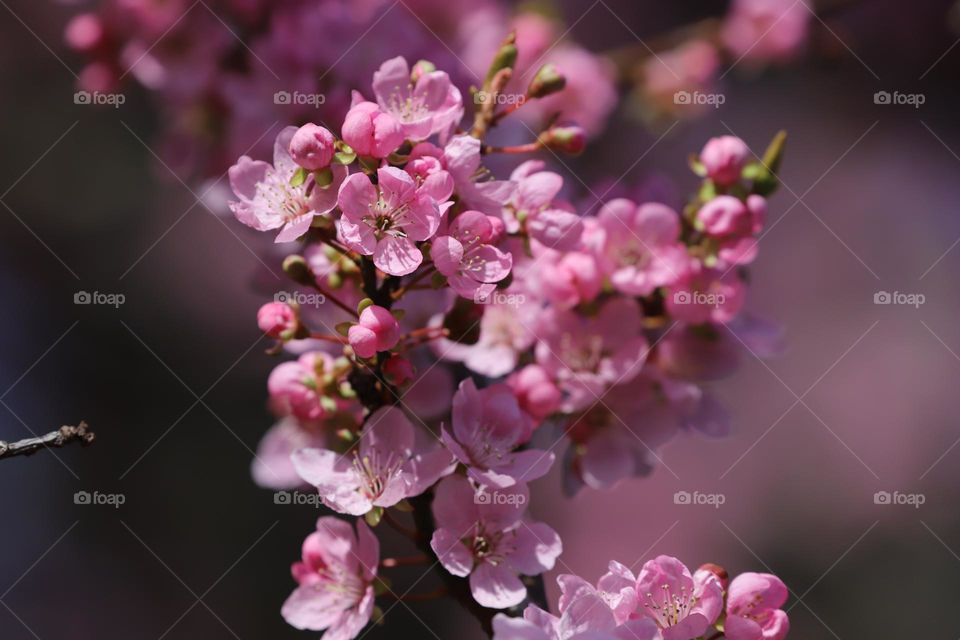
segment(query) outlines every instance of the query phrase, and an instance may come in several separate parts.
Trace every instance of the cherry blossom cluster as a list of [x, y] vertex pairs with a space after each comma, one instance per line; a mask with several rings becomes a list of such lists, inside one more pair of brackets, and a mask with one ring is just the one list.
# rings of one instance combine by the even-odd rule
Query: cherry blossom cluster
[[529, 483], [545, 476], [560, 458], [565, 490], [602, 489], [653, 470], [662, 446], [684, 431], [720, 435], [728, 429], [727, 416], [703, 385], [730, 372], [741, 347], [771, 352], [777, 332], [741, 315], [746, 292], [745, 269], [755, 258], [785, 139], [778, 134], [762, 158], [754, 157], [744, 142], [730, 135], [710, 140], [690, 164], [702, 184], [684, 208], [614, 197], [593, 216], [573, 205], [563, 178], [540, 159], [522, 161], [502, 180], [485, 166], [486, 158], [537, 154], [548, 159], [583, 152], [588, 134], [580, 125], [553, 118], [523, 145], [493, 146], [487, 133], [517, 113], [564, 90], [569, 78], [550, 62], [535, 71], [516, 106], [477, 96], [501, 96], [515, 81], [518, 51], [513, 33], [500, 45], [481, 87], [471, 87], [469, 103], [450, 76], [430, 62], [389, 58], [374, 72], [369, 90], [352, 92], [351, 105], [338, 130], [314, 123], [284, 129], [276, 139], [272, 163], [243, 155], [228, 171], [234, 199], [229, 206], [240, 223], [269, 234], [284, 251], [283, 270], [305, 292], [284, 292], [257, 312], [258, 327], [277, 342], [271, 353], [296, 356], [277, 365], [266, 380], [271, 409], [280, 420], [261, 442], [253, 469], [257, 483], [275, 488], [313, 487], [327, 509], [357, 521], [321, 516], [292, 572], [298, 586], [282, 608], [285, 619], [296, 628], [323, 631], [327, 640], [355, 638], [369, 622], [383, 620], [376, 597], [397, 597], [381, 570], [398, 566], [399, 558], [381, 559], [374, 529], [384, 523], [407, 536], [422, 555], [411, 561], [440, 564], [447, 594], [480, 613], [499, 638], [619, 637], [619, 628], [671, 640], [690, 640], [727, 624], [730, 639], [781, 638], [787, 629], [776, 578], [747, 573], [727, 587], [714, 571], [691, 573], [676, 560], [662, 557], [646, 565], [637, 578], [619, 564], [595, 588], [573, 576], [563, 576], [559, 619], [531, 603], [521, 620], [492, 616], [497, 609], [519, 613], [538, 577], [553, 569], [563, 549], [557, 532], [531, 515]]

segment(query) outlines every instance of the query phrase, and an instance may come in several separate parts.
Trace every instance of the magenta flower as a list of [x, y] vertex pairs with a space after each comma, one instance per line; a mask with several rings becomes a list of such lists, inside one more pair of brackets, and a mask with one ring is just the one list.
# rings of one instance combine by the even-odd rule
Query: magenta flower
[[538, 242], [532, 247], [536, 272], [530, 275], [536, 278], [540, 290], [544, 299], [561, 308], [568, 309], [583, 303], [591, 302], [598, 297], [602, 290], [604, 282], [604, 274], [596, 257], [593, 253], [585, 251], [560, 251], [544, 248]]
[[363, 255], [372, 255], [375, 265], [381, 270], [391, 275], [399, 276], [411, 273], [422, 263], [423, 255], [414, 242], [425, 241], [432, 237], [439, 226], [442, 214], [448, 208], [450, 203], [439, 205], [429, 194], [418, 188], [413, 178], [402, 170], [392, 167], [378, 169], [378, 185], [374, 186], [365, 174], [356, 174], [344, 181], [339, 191], [339, 205], [343, 213], [338, 223], [341, 237], [352, 249]]
[[273, 302], [264, 304], [258, 311], [257, 316], [258, 328], [271, 338], [289, 339], [293, 337], [299, 326], [299, 320], [297, 312], [289, 305], [283, 302]]
[[442, 428], [442, 440], [455, 457], [468, 468], [468, 475], [480, 484], [488, 487], [505, 488], [521, 482], [528, 482], [541, 477], [549, 471], [555, 457], [553, 453], [530, 449], [521, 451], [513, 451], [516, 447], [528, 440], [533, 428], [532, 422], [522, 411], [510, 387], [501, 383], [478, 391], [473, 380], [468, 378], [461, 383], [453, 401], [452, 429]]
[[717, 620], [723, 605], [723, 589], [716, 575], [702, 568], [692, 575], [687, 567], [677, 559], [669, 556], [662, 555], [644, 564], [638, 577], [636, 588], [639, 605], [637, 614], [652, 619], [660, 629], [664, 640], [691, 640], [705, 634], [710, 626]]
[[441, 563], [453, 576], [468, 577], [472, 595], [479, 604], [492, 608], [507, 608], [521, 603], [526, 596], [526, 589], [518, 575], [538, 575], [553, 568], [556, 558], [562, 553], [562, 543], [557, 533], [544, 523], [522, 521], [529, 494], [526, 484], [518, 484], [508, 490], [487, 491], [484, 487], [474, 488], [464, 476], [449, 476], [437, 486], [432, 507], [436, 526], [430, 545]]
[[341, 131], [343, 139], [356, 153], [362, 156], [377, 158], [385, 158], [395, 151], [404, 141], [404, 133], [401, 125], [392, 115], [381, 110], [376, 103], [365, 101], [360, 97], [355, 95], [354, 103], [345, 118]]
[[699, 159], [705, 170], [708, 177], [718, 185], [725, 187], [735, 184], [740, 180], [742, 171], [751, 154], [750, 150], [740, 138], [728, 135], [710, 139], [701, 151]]
[[349, 523], [332, 516], [319, 517], [316, 532], [310, 534], [303, 543], [302, 561], [292, 565], [292, 575], [299, 585], [284, 603], [281, 612], [288, 624], [300, 630], [326, 631], [322, 637], [326, 640], [350, 640], [358, 636], [370, 619], [374, 609], [374, 583], [379, 562], [379, 541], [363, 521], [356, 522], [356, 534]]
[[563, 178], [558, 174], [542, 170], [544, 162], [536, 160], [530, 160], [517, 167], [511, 175], [511, 180], [517, 183], [517, 190], [508, 204], [508, 212], [512, 215], [512, 219], [508, 219], [508, 231], [514, 232], [524, 225], [530, 236], [545, 246], [561, 251], [573, 249], [579, 244], [583, 226], [582, 219], [576, 214], [563, 208], [555, 199], [563, 186]]
[[325, 418], [337, 408], [336, 402], [324, 397], [322, 387], [324, 386], [323, 377], [333, 371], [334, 365], [333, 358], [325, 352], [314, 351], [302, 354], [298, 360], [281, 363], [269, 374], [267, 384], [271, 402], [275, 410], [282, 415], [292, 415], [302, 420], [315, 420]]
[[788, 590], [782, 581], [774, 575], [763, 573], [745, 573], [736, 577], [729, 586], [727, 600], [727, 615], [724, 627], [726, 637], [730, 640], [784, 640], [790, 628], [788, 616], [781, 608], [788, 598]]
[[648, 343], [641, 331], [641, 313], [636, 301], [626, 298], [615, 298], [605, 303], [595, 316], [585, 317], [575, 312], [549, 308], [540, 317], [537, 334], [540, 339], [535, 350], [537, 361], [558, 384], [565, 396], [561, 409], [568, 412], [586, 408], [595, 403], [609, 385], [629, 382], [641, 371], [648, 352]]
[[558, 410], [562, 397], [561, 391], [543, 368], [535, 364], [530, 364], [510, 376], [507, 380], [507, 384], [513, 389], [522, 410], [539, 422]]
[[300, 166], [309, 171], [316, 171], [325, 168], [330, 165], [335, 149], [335, 139], [332, 133], [325, 128], [309, 122], [299, 128], [290, 141], [289, 152], [294, 161]]
[[605, 204], [598, 214], [599, 227], [604, 231], [602, 250], [611, 282], [618, 291], [633, 296], [647, 296], [657, 288], [675, 282], [684, 271], [688, 258], [683, 245], [679, 243], [680, 233], [680, 219], [678, 214], [668, 206], [657, 203], [649, 203], [638, 206], [629, 200], [615, 199]]
[[451, 82], [447, 73], [440, 71], [418, 72], [416, 80], [412, 80], [410, 67], [404, 57], [399, 56], [384, 62], [373, 75], [373, 90], [380, 108], [391, 115], [399, 122], [405, 138], [414, 141], [424, 140], [434, 133], [444, 140], [463, 117], [464, 109], [460, 92]]
[[735, 57], [755, 62], [782, 62], [793, 58], [802, 48], [808, 36], [810, 24], [815, 14], [805, 0], [735, 0], [721, 30], [721, 39]]
[[451, 288], [461, 296], [473, 299], [484, 299], [496, 288], [494, 284], [509, 276], [513, 261], [512, 255], [492, 246], [499, 240], [495, 223], [500, 223], [498, 219], [491, 220], [488, 216], [478, 211], [466, 211], [459, 214], [449, 226], [448, 235], [440, 236], [433, 241], [431, 248], [431, 257], [440, 273], [446, 277]]
[[293, 463], [301, 477], [308, 483], [316, 487], [324, 504], [338, 512], [356, 516], [363, 515], [375, 507], [391, 507], [405, 498], [418, 495], [455, 468], [455, 462], [449, 452], [442, 448], [427, 449], [418, 445], [414, 427], [399, 408], [385, 407], [372, 414], [359, 438], [359, 444], [350, 451], [342, 454], [328, 449], [303, 449], [292, 455]]
[[398, 343], [401, 333], [398, 321], [386, 308], [375, 305], [370, 305], [361, 312], [358, 323], [350, 327], [348, 333], [348, 339], [351, 346], [357, 355], [362, 358], [370, 358], [378, 352], [390, 350]]
[[297, 127], [287, 127], [277, 137], [274, 148], [274, 164], [253, 160], [247, 156], [241, 156], [228, 172], [232, 190], [239, 200], [230, 203], [230, 208], [240, 222], [255, 229], [263, 231], [281, 228], [275, 242], [287, 242], [295, 240], [306, 232], [314, 217], [328, 213], [336, 207], [338, 190], [347, 175], [347, 168], [341, 165], [333, 167], [333, 183], [322, 188], [310, 177], [295, 187], [290, 180], [300, 168], [290, 156], [289, 148], [291, 140], [297, 131]]

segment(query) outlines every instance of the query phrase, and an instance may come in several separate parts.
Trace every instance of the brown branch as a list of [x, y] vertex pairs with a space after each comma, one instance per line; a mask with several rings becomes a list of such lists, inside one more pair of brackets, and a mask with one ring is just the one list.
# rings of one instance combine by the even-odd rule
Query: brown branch
[[81, 421], [78, 426], [65, 425], [57, 430], [38, 437], [29, 438], [13, 442], [0, 441], [0, 459], [22, 455], [31, 455], [45, 448], [59, 448], [77, 440], [82, 446], [88, 445], [94, 441], [95, 435], [85, 422]]

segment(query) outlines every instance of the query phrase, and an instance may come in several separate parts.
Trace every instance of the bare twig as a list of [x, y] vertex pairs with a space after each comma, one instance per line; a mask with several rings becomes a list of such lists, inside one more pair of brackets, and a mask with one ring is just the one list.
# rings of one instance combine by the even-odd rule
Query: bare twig
[[94, 441], [96, 435], [89, 428], [86, 422], [81, 421], [78, 426], [66, 425], [57, 430], [38, 437], [24, 439], [14, 442], [8, 442], [0, 440], [0, 459], [22, 455], [31, 455], [45, 448], [57, 448], [62, 447], [72, 442], [78, 442], [83, 446], [88, 445]]

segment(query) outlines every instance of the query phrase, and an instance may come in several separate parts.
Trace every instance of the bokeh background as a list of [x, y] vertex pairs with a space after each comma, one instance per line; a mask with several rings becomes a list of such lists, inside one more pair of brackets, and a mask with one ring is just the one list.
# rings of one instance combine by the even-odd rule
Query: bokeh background
[[[558, 473], [534, 484], [533, 513], [559, 529], [566, 548], [558, 571], [598, 577], [611, 557], [630, 565], [667, 552], [693, 566], [713, 560], [732, 572], [770, 569], [788, 582], [794, 638], [958, 637], [960, 628], [951, 612], [960, 589], [960, 462], [957, 380], [960, 375], [960, 309], [956, 285], [960, 264], [958, 47], [948, 1], [871, 0], [832, 6], [828, 25], [819, 23], [812, 54], [782, 69], [729, 73], [720, 84], [726, 104], [668, 130], [621, 117], [572, 168], [588, 184], [626, 172], [629, 185], [666, 174], [681, 194], [695, 185], [684, 162], [710, 136], [735, 132], [759, 152], [780, 127], [790, 131], [788, 153], [759, 259], [752, 270], [751, 310], [785, 326], [789, 349], [767, 363], [748, 357], [737, 374], [715, 387], [735, 415], [733, 434], [722, 440], [682, 438], [669, 445], [655, 474], [606, 493], [586, 492], [573, 499], [560, 498]], [[0, 638], [309, 638], [284, 624], [278, 609], [293, 585], [287, 571], [318, 512], [309, 506], [279, 506], [249, 479], [252, 450], [270, 421], [264, 402], [268, 359], [252, 318], [264, 298], [250, 283], [273, 277], [259, 261], [263, 238], [194, 204], [193, 185], [170, 175], [150, 150], [159, 119], [145, 95], [130, 89], [120, 110], [73, 104], [77, 59], [61, 45], [61, 32], [74, 7], [30, 0], [3, 0], [0, 15], [0, 298], [3, 302], [0, 371], [0, 438], [12, 440], [86, 418], [98, 431], [96, 445], [0, 462]], [[561, 5], [576, 38], [593, 50], [615, 48], [692, 19], [723, 13], [725, 2], [570, 1]], [[367, 637], [433, 637], [480, 638], [476, 624], [445, 602], [392, 609], [390, 626]], [[80, 290], [124, 294], [122, 307], [74, 305]], [[123, 494], [121, 507], [75, 505], [76, 491]], [[721, 507], [674, 504], [677, 490], [724, 495]], [[924, 294], [920, 307], [873, 304], [878, 291]], [[923, 106], [874, 104], [876, 91], [923, 94]], [[876, 504], [877, 491], [923, 495], [922, 506]], [[404, 548], [387, 534], [387, 549]]]

